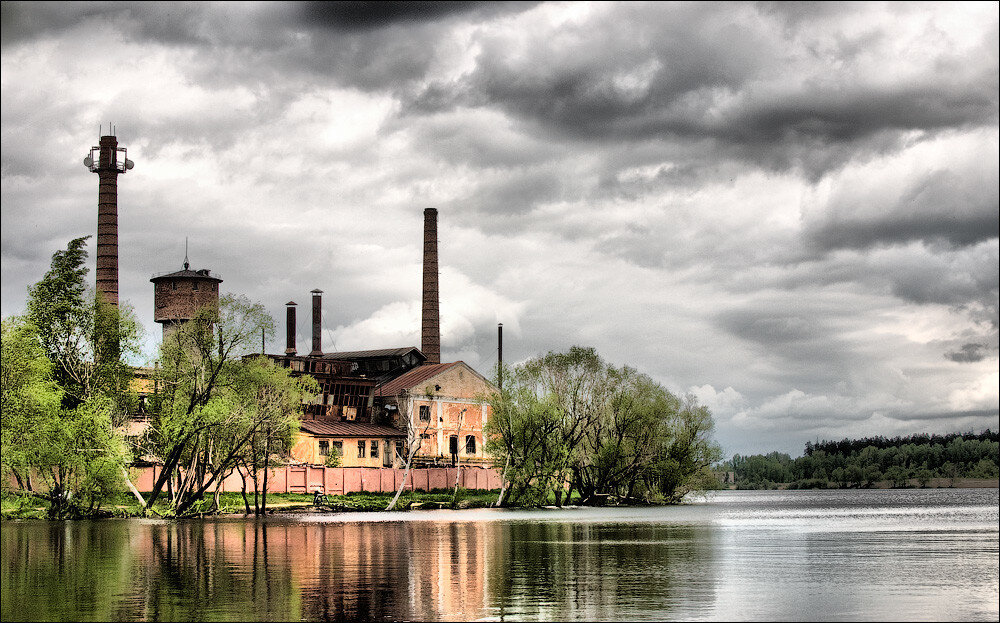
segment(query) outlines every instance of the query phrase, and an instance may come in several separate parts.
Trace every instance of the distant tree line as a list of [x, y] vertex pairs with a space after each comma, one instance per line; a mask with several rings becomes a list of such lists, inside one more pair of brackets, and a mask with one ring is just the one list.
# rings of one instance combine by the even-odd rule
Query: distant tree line
[[970, 432], [941, 435], [920, 434], [904, 437], [874, 437], [852, 440], [806, 442], [804, 456], [793, 459], [786, 453], [773, 452], [761, 455], [742, 456], [737, 454], [721, 465], [721, 469], [734, 473], [738, 488], [772, 488], [778, 483], [789, 483], [790, 488], [869, 487], [880, 481], [887, 481], [894, 487], [905, 487], [913, 479], [923, 487], [933, 478], [997, 478], [1000, 473], [1000, 441], [998, 433], [987, 430], [978, 434]]

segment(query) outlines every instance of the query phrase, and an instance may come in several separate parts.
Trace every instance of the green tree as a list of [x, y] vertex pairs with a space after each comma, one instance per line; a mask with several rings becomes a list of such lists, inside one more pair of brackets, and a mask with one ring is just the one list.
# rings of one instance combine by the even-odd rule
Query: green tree
[[[177, 515], [185, 514], [210, 489], [241, 463], [248, 468], [257, 490], [256, 472], [272, 464], [275, 456], [287, 452], [297, 425], [297, 413], [302, 401], [313, 397], [319, 387], [311, 377], [292, 377], [287, 370], [256, 358], [244, 358], [253, 350], [261, 333], [273, 334], [274, 322], [261, 305], [252, 303], [245, 297], [226, 295], [221, 298], [219, 308], [202, 308], [195, 318], [171, 333], [161, 346], [158, 384], [161, 389], [154, 401], [150, 435], [152, 450], [164, 461], [164, 467], [147, 502], [149, 508], [166, 485]], [[265, 512], [268, 469], [264, 469], [261, 503], [256, 512]]]
[[627, 498], [637, 495], [675, 501], [692, 488], [707, 483], [709, 466], [722, 456], [717, 445], [711, 440], [712, 414], [689, 398], [683, 402], [646, 376], [628, 368], [616, 368], [603, 362], [593, 349], [575, 347], [566, 353], [551, 353], [504, 372], [504, 386], [490, 397], [492, 415], [486, 427], [487, 448], [505, 477], [500, 502], [511, 504], [543, 504], [553, 497], [558, 504], [575, 489], [586, 504], [599, 504], [610, 497]]
[[52, 517], [88, 515], [96, 512], [107, 498], [121, 489], [125, 482], [125, 467], [130, 459], [117, 426], [124, 422], [134, 397], [130, 390], [131, 370], [121, 356], [139, 352], [138, 325], [127, 306], [120, 310], [104, 304], [85, 284], [86, 237], [72, 240], [65, 251], [55, 252], [49, 269], [40, 281], [29, 288], [26, 317], [13, 319], [4, 327], [4, 435], [3, 462], [24, 489], [49, 501]]
[[53, 379], [54, 366], [44, 354], [35, 326], [20, 316], [2, 320], [2, 343], [0, 350], [2, 361], [0, 423], [0, 481], [5, 487], [14, 477], [20, 489], [32, 491], [31, 468], [38, 463], [37, 452], [42, 445], [42, 422], [60, 411], [63, 392]]
[[99, 393], [113, 402], [112, 421], [116, 426], [121, 425], [135, 406], [135, 397], [131, 391], [132, 369], [126, 359], [139, 356], [141, 328], [131, 307], [124, 301], [117, 307], [107, 304], [101, 296], [86, 285], [84, 280], [88, 270], [84, 265], [88, 255], [84, 246], [89, 236], [72, 240], [65, 251], [58, 251], [53, 255], [50, 268], [39, 282], [29, 287], [26, 317], [36, 329], [45, 356], [54, 364], [54, 378], [63, 391], [63, 405], [72, 409]]

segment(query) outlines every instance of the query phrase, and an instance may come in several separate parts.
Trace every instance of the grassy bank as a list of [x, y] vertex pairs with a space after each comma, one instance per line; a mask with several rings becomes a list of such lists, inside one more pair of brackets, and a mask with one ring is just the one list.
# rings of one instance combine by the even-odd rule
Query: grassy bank
[[[328, 496], [329, 505], [313, 506], [313, 494], [272, 493], [267, 496], [267, 513], [298, 512], [354, 512], [383, 511], [395, 494], [363, 492]], [[394, 510], [409, 510], [447, 508], [478, 508], [491, 506], [497, 499], [498, 491], [460, 489], [456, 499], [453, 490], [422, 491], [403, 493]], [[46, 519], [49, 503], [36, 497], [4, 492], [0, 497], [0, 519]], [[214, 502], [212, 496], [207, 496], [192, 509], [195, 515], [244, 515], [247, 509], [240, 493], [224, 493], [220, 495], [218, 512], [211, 512]], [[139, 517], [146, 516], [139, 502], [130, 494], [121, 494], [102, 506], [96, 517]], [[172, 517], [172, 511], [161, 496], [149, 516]], [[253, 502], [252, 496], [248, 496], [252, 508]]]

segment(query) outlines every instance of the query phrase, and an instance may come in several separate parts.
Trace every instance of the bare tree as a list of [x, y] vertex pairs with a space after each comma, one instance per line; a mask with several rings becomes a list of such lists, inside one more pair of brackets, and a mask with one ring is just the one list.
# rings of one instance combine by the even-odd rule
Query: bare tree
[[460, 469], [461, 435], [461, 428], [464, 421], [464, 415], [467, 409], [463, 407], [459, 414], [456, 430], [456, 477], [452, 503], [454, 505], [457, 500], [458, 491], [461, 473]]
[[404, 476], [396, 494], [384, 510], [392, 510], [395, 506], [405, 487], [409, 476], [413, 459], [420, 449], [424, 435], [430, 427], [430, 419], [421, 431], [418, 426], [413, 420], [413, 415], [410, 410], [412, 405], [407, 390], [403, 390], [396, 396], [397, 410], [401, 415], [405, 414], [405, 419], [407, 430], [407, 447]]

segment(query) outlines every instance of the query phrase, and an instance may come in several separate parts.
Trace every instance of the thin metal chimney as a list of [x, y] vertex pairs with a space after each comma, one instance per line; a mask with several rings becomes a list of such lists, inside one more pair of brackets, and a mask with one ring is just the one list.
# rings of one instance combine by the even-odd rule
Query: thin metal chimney
[[503, 378], [503, 340], [502, 323], [498, 323], [497, 329], [498, 331], [498, 366], [497, 371], [498, 387], [502, 390]]
[[99, 146], [92, 147], [83, 164], [91, 171], [99, 175], [98, 219], [96, 260], [96, 288], [106, 302], [117, 307], [119, 299], [118, 234], [117, 177], [133, 167], [133, 163], [126, 156], [126, 149], [118, 147], [117, 137], [112, 134], [99, 137]]
[[309, 354], [310, 357], [315, 357], [322, 356], [321, 343], [321, 322], [322, 290], [316, 289], [311, 291], [312, 295], [312, 350]]
[[421, 350], [425, 357], [427, 365], [440, 363], [440, 335], [438, 271], [437, 228], [437, 209], [427, 207], [424, 211], [424, 229], [422, 325]]
[[291, 301], [286, 304], [286, 346], [285, 355], [295, 356], [297, 351], [296, 348], [296, 303]]

